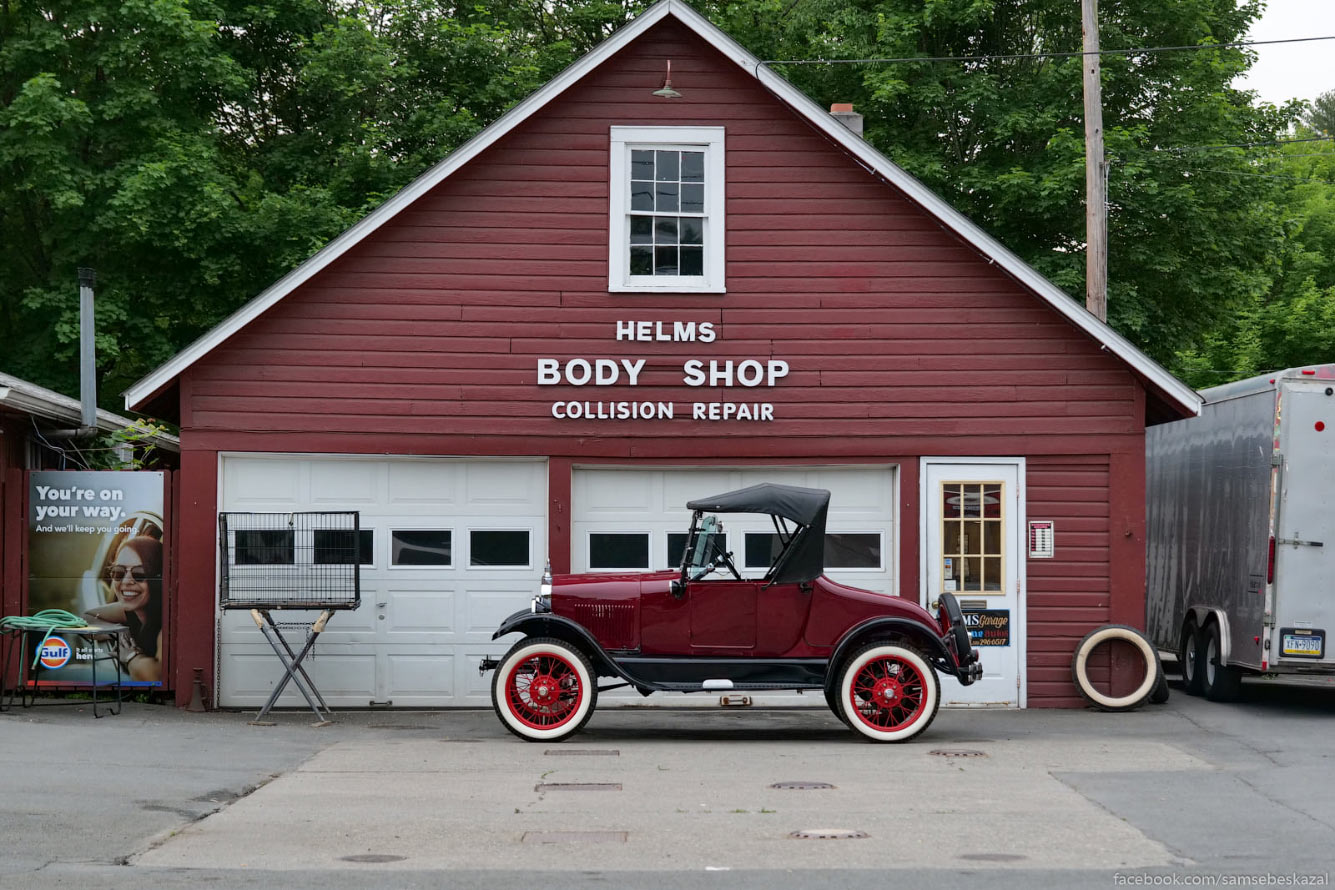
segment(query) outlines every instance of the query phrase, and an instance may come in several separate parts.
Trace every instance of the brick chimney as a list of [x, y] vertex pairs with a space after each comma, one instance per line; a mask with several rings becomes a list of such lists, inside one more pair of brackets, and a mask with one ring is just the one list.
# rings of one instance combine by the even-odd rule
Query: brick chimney
[[855, 112], [851, 103], [833, 103], [830, 108], [831, 115], [856, 135], [861, 137], [863, 133], [864, 117], [859, 113]]

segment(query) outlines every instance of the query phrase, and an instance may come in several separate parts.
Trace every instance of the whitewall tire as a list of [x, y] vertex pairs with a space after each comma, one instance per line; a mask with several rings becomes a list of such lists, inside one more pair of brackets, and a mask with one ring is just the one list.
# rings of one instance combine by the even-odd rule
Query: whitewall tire
[[554, 638], [527, 638], [515, 644], [496, 669], [492, 680], [492, 698], [495, 711], [508, 730], [526, 741], [559, 741], [577, 732], [589, 719], [596, 705], [597, 685], [591, 666], [584, 654], [568, 643]]
[[853, 654], [841, 668], [838, 686], [840, 715], [853, 731], [872, 741], [881, 742], [902, 742], [913, 738], [925, 731], [934, 719], [940, 704], [939, 682], [934, 668], [916, 649], [904, 643], [879, 641], [868, 644]]
[[[1081, 695], [1094, 707], [1109, 712], [1127, 711], [1140, 707], [1148, 700], [1159, 678], [1158, 658], [1157, 651], [1146, 637], [1136, 629], [1125, 625], [1106, 625], [1092, 631], [1083, 638], [1076, 648], [1072, 666], [1073, 679]], [[1089, 659], [1097, 647], [1116, 641], [1126, 642], [1135, 648], [1143, 660], [1145, 668], [1143, 679], [1136, 689], [1124, 696], [1113, 696], [1103, 692], [1096, 687], [1089, 676]]]

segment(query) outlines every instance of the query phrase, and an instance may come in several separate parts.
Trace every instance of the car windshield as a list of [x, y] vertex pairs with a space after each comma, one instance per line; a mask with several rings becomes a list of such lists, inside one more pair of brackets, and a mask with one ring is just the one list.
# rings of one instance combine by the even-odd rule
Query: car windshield
[[686, 557], [687, 564], [691, 580], [697, 580], [710, 572], [714, 567], [713, 560], [722, 552], [725, 545], [723, 524], [715, 516], [705, 516], [700, 522], [695, 535], [690, 543], [690, 549]]

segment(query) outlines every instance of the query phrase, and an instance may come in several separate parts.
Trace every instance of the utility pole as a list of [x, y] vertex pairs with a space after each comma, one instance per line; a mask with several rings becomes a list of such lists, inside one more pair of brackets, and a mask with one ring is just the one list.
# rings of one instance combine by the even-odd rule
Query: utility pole
[[1107, 317], [1107, 186], [1102, 115], [1097, 0], [1081, 0], [1083, 31], [1083, 74], [1086, 152], [1086, 182], [1087, 310], [1104, 322]]

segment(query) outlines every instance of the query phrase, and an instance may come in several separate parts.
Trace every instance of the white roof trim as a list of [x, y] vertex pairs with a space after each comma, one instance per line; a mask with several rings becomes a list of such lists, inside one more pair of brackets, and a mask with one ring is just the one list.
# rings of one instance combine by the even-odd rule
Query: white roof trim
[[[14, 376], [0, 373], [0, 407], [48, 420], [71, 424], [76, 427], [82, 423], [82, 407], [78, 400]], [[131, 419], [99, 408], [97, 412], [97, 428], [105, 432], [114, 432], [130, 426], [135, 422]], [[179, 439], [175, 436], [163, 433], [149, 437], [153, 444], [171, 451], [179, 451]]]
[[144, 401], [209, 352], [494, 143], [663, 18], [673, 16], [740, 67], [825, 134], [998, 265], [1124, 362], [1181, 408], [1192, 414], [1200, 414], [1202, 397], [1111, 328], [1093, 316], [1051, 282], [901, 168], [829, 115], [816, 103], [773, 71], [681, 0], [662, 0], [629, 23], [474, 137], [195, 342], [125, 391], [127, 409]]

